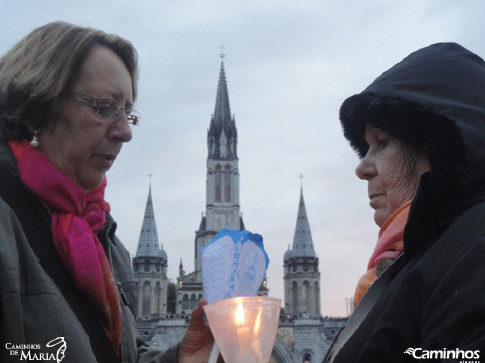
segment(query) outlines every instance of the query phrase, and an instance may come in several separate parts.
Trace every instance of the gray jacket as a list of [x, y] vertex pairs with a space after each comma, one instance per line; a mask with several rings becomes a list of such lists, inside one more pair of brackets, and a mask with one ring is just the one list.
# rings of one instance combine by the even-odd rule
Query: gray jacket
[[[58, 287], [45, 270], [30, 244], [16, 214], [4, 200], [0, 197], [0, 362], [16, 362], [28, 360], [49, 360], [54, 362], [91, 363], [97, 362], [88, 336], [79, 319]], [[110, 215], [107, 216], [105, 225], [98, 236], [109, 260], [118, 286], [123, 325], [121, 345], [121, 363], [140, 362], [176, 362], [176, 347], [164, 353], [150, 350], [140, 338], [136, 329], [132, 308], [136, 306], [136, 285], [134, 281], [130, 255], [115, 234], [116, 224]], [[0, 142], [0, 176], [8, 174], [22, 186], [17, 168], [10, 150], [5, 142]], [[32, 217], [41, 219], [50, 226], [50, 217], [46, 210], [39, 209], [39, 214]], [[66, 349], [62, 349], [62, 340]], [[58, 345], [51, 346], [60, 341]]]

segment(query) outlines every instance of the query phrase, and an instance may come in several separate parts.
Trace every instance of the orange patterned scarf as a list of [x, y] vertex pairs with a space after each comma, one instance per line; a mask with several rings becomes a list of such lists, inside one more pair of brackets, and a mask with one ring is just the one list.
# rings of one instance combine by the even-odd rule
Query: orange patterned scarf
[[354, 307], [356, 307], [365, 293], [382, 271], [388, 265], [402, 253], [403, 249], [403, 232], [408, 218], [411, 201], [409, 201], [396, 210], [386, 221], [379, 231], [378, 240], [373, 253], [368, 262], [367, 272], [359, 279], [354, 295]]
[[54, 243], [65, 267], [74, 279], [76, 288], [91, 298], [97, 308], [101, 322], [115, 350], [119, 354], [121, 335], [121, 316], [116, 286], [111, 269], [103, 248], [97, 236], [105, 221], [105, 213], [109, 212], [110, 206], [104, 199], [104, 192], [106, 184], [106, 177], [100, 186], [86, 193], [83, 189], [57, 169], [40, 150], [32, 148], [27, 140], [21, 142], [9, 141], [9, 145], [17, 162], [22, 180], [31, 191], [50, 207], [52, 212], [51, 227]]

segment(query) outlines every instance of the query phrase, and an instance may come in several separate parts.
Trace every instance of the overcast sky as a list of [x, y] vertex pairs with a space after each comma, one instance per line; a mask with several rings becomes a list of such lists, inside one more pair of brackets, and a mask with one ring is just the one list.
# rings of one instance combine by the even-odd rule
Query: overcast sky
[[362, 90], [380, 74], [411, 52], [433, 43], [445, 41], [457, 42], [483, 57], [485, 53], [485, 2], [480, 0], [409, 0], [405, 1], [377, 0], [251, 0], [239, 1], [207, 0], [73, 1], [41, 0], [0, 0], [0, 54], [4, 53], [31, 30], [50, 21], [61, 20], [118, 34], [132, 41], [139, 53], [141, 71], [136, 109], [142, 113], [142, 122], [108, 174], [107, 197], [118, 225], [118, 234], [132, 255], [136, 252], [149, 186], [148, 174], [152, 172], [152, 193], [159, 240], [169, 257], [169, 278], [176, 280], [180, 257], [187, 272], [193, 272], [194, 240], [205, 206], [205, 188], [207, 145], [207, 131], [214, 108], [220, 64], [220, 45], [224, 43], [226, 56], [224, 60], [232, 113], [236, 118], [240, 177], [240, 202], [246, 229], [262, 235], [271, 261], [268, 271], [270, 296], [283, 298], [283, 254], [293, 241], [300, 190], [299, 173], [303, 174], [303, 190], [315, 248], [320, 260], [322, 315], [346, 315], [346, 298], [351, 297], [357, 280], [364, 273], [378, 233], [368, 201], [366, 183], [358, 179], [354, 172], [358, 159], [343, 138], [338, 118], [339, 107], [345, 98]]

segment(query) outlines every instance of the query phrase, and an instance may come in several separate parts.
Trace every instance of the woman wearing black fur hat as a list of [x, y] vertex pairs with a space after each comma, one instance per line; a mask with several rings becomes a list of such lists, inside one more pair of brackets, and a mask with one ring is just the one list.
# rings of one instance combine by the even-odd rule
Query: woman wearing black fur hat
[[340, 116], [345, 136], [362, 160], [356, 170], [359, 178], [368, 181], [370, 204], [375, 210], [375, 221], [381, 228], [376, 248], [369, 262], [369, 270], [360, 281], [356, 292], [357, 308], [327, 354], [325, 362], [413, 362], [417, 359], [431, 359], [442, 361], [480, 361], [485, 355], [485, 61], [456, 43], [439, 43], [416, 51], [379, 77], [361, 93], [348, 98], [341, 107]]

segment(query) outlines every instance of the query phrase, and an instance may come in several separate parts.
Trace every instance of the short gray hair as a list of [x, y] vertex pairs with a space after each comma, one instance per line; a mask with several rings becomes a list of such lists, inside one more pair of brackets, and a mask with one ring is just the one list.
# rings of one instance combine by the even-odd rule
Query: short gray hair
[[80, 76], [83, 64], [92, 48], [97, 45], [104, 46], [117, 54], [124, 63], [131, 76], [134, 101], [137, 95], [138, 63], [137, 52], [130, 42], [116, 35], [106, 33], [96, 29], [78, 26], [63, 22], [52, 22], [34, 30], [19, 42], [7, 53], [0, 60], [0, 130], [7, 139], [31, 138], [32, 134], [29, 128], [41, 130], [54, 125], [58, 118], [62, 107], [62, 99], [66, 96]]

